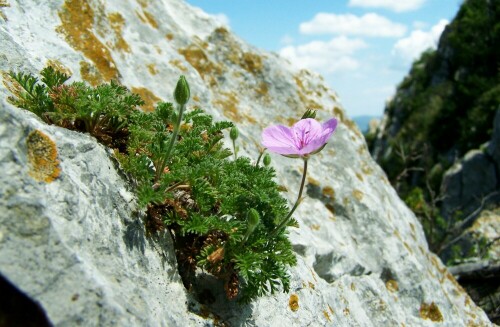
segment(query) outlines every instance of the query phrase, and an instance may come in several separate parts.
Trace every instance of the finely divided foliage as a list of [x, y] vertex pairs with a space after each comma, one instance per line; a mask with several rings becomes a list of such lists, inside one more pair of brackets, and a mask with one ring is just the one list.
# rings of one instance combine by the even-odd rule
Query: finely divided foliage
[[[136, 108], [143, 103], [140, 97], [114, 82], [93, 88], [79, 82], [64, 84], [69, 77], [49, 67], [41, 71], [42, 81], [29, 74], [17, 73], [4, 76], [4, 81], [13, 94], [9, 99], [15, 105], [33, 112], [46, 122], [93, 135], [102, 143], [112, 148], [123, 169], [135, 184], [139, 205], [148, 212], [144, 222], [149, 235], [163, 235], [162, 231], [169, 231], [173, 238], [181, 277], [188, 290], [195, 284], [197, 267], [202, 269], [223, 281], [227, 297], [245, 302], [280, 289], [289, 290], [287, 267], [297, 262], [285, 229], [275, 230], [288, 214], [287, 202], [279, 193], [279, 187], [274, 181], [275, 173], [272, 168], [252, 164], [249, 158], [239, 157], [230, 161], [231, 151], [222, 146], [223, 132], [234, 126], [229, 122], [214, 122], [211, 117], [199, 109], [186, 112], [178, 125], [179, 114], [172, 104], [160, 102], [153, 113], [145, 113]], [[172, 137], [176, 138], [174, 147], [167, 151]], [[297, 222], [292, 219], [285, 225], [294, 226]]]

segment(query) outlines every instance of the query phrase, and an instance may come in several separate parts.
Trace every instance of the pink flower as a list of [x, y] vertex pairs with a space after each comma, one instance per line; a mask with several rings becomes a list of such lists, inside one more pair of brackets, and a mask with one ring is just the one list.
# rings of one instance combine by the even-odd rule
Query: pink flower
[[275, 125], [265, 128], [262, 134], [262, 145], [271, 151], [279, 154], [291, 157], [306, 157], [311, 154], [314, 154], [322, 150], [328, 140], [336, 128], [337, 124], [337, 119], [333, 118], [322, 124], [311, 118], [307, 118], [299, 121], [289, 128], [281, 125]]

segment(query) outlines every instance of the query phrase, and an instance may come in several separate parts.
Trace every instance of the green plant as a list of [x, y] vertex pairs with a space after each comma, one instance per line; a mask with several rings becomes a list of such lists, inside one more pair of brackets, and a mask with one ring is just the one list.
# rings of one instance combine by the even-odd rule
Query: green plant
[[[289, 213], [286, 200], [279, 194], [279, 186], [274, 182], [275, 172], [271, 167], [251, 164], [250, 159], [242, 156], [229, 161], [232, 152], [222, 146], [223, 131], [234, 126], [229, 122], [214, 122], [212, 118], [199, 109], [184, 112], [189, 95], [189, 86], [182, 76], [175, 93], [177, 109], [170, 103], [158, 103], [155, 112], [145, 113], [136, 108], [143, 103], [138, 95], [132, 94], [124, 87], [113, 82], [93, 88], [81, 83], [63, 84], [70, 78], [49, 67], [43, 70], [41, 81], [29, 74], [11, 73], [4, 80], [14, 95], [9, 100], [19, 107], [32, 111], [48, 123], [91, 134], [104, 144], [115, 149], [115, 154], [123, 169], [135, 183], [139, 205], [146, 210], [145, 225], [149, 235], [162, 235], [162, 231], [169, 231], [173, 239], [181, 277], [189, 290], [196, 280], [196, 269], [201, 268], [224, 282], [227, 298], [247, 302], [258, 296], [274, 292], [281, 288], [286, 292], [290, 288], [287, 267], [295, 264], [296, 260], [285, 228], [275, 229]], [[290, 218], [285, 226], [297, 226], [296, 220]]]

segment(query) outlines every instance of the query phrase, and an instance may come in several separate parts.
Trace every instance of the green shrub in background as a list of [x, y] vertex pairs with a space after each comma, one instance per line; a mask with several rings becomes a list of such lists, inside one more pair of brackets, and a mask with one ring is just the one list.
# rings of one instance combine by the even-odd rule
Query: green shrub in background
[[[139, 204], [147, 213], [144, 223], [149, 234], [160, 234], [164, 231], [170, 232], [174, 242], [180, 274], [186, 287], [190, 289], [196, 277], [196, 269], [201, 268], [224, 282], [224, 287], [227, 298], [248, 302], [256, 297], [282, 289], [288, 292], [289, 282], [287, 267], [297, 262], [285, 229], [275, 229], [289, 212], [286, 200], [280, 195], [278, 185], [274, 182], [275, 172], [271, 167], [252, 164], [249, 158], [236, 156], [230, 161], [231, 151], [222, 146], [223, 132], [234, 126], [229, 122], [215, 122], [200, 109], [184, 112], [185, 105], [189, 97], [189, 86], [182, 76], [174, 95], [177, 105], [161, 102], [153, 113], [145, 113], [136, 107], [144, 103], [139, 96], [131, 93], [124, 87], [113, 82], [93, 88], [79, 82], [64, 84], [70, 77], [49, 67], [41, 71], [41, 80], [31, 74], [13, 73], [4, 77], [4, 81], [13, 94], [9, 99], [11, 103], [34, 113], [47, 123], [93, 135], [102, 143], [114, 149], [121, 166], [135, 184]], [[286, 226], [296, 226], [296, 221], [291, 219]]]

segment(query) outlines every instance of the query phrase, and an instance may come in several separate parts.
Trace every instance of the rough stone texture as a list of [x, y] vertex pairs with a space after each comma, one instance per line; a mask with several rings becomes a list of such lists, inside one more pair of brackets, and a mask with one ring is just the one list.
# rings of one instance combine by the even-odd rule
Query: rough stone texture
[[[305, 71], [295, 71], [281, 57], [254, 48], [218, 26], [213, 18], [179, 0], [156, 2], [112, 0], [104, 2], [80, 1], [53, 1], [19, 0], [2, 9], [5, 19], [0, 19], [0, 69], [37, 72], [50, 61], [63, 65], [73, 73], [74, 79], [96, 83], [111, 75], [145, 97], [169, 100], [178, 76], [183, 73], [190, 83], [193, 100], [187, 107], [201, 106], [217, 119], [232, 119], [240, 129], [240, 155], [258, 156], [256, 147], [262, 128], [270, 123], [288, 123], [299, 118], [306, 108], [318, 109], [319, 120], [335, 115], [341, 122], [330, 144], [309, 162], [308, 195], [295, 213], [301, 227], [290, 231], [299, 264], [291, 269], [291, 291], [260, 299], [248, 306], [239, 306], [218, 298], [210, 308], [199, 307], [185, 292], [177, 274], [168, 237], [162, 241], [145, 237], [127, 183], [120, 176], [108, 152], [90, 137], [42, 124], [30, 114], [5, 104], [6, 90], [1, 87], [0, 164], [0, 220], [0, 273], [42, 305], [51, 321], [57, 325], [187, 326], [224, 321], [232, 325], [269, 326], [431, 326], [440, 321], [442, 326], [491, 325], [484, 312], [474, 304], [437, 257], [429, 252], [421, 226], [390, 185], [382, 171], [371, 158], [361, 133], [345, 115], [337, 102], [335, 93], [328, 89], [319, 75]], [[37, 128], [56, 142], [61, 168], [60, 177], [48, 184], [34, 181], [27, 171], [26, 135]], [[301, 161], [273, 156], [279, 182], [287, 188], [290, 201], [295, 198], [301, 175]], [[79, 42], [88, 38], [99, 41], [98, 52], [88, 52]], [[86, 32], [70, 40], [63, 32], [70, 30]], [[191, 312], [207, 313], [207, 309], [213, 312], [206, 321]], [[77, 20], [71, 12], [81, 13], [89, 19]], [[116, 25], [118, 12], [125, 23]], [[74, 25], [66, 26], [61, 21], [69, 21]]]
[[[481, 150], [470, 150], [460, 162], [456, 164], [447, 171], [444, 176], [441, 188], [444, 197], [441, 209], [444, 217], [455, 222], [463, 219], [480, 207], [484, 198], [490, 194], [498, 190], [498, 183], [496, 171], [496, 165], [489, 154]], [[460, 217], [456, 216], [459, 212]]]
[[[177, 304], [185, 304], [188, 300], [175, 267], [175, 258], [168, 236], [161, 242], [145, 238], [139, 215], [135, 211], [134, 197], [124, 179], [116, 170], [115, 162], [110, 159], [109, 151], [89, 136], [46, 125], [32, 115], [6, 104], [2, 100], [0, 110], [0, 169], [2, 173], [0, 192], [0, 267], [2, 274], [30, 296], [41, 303], [52, 323], [61, 326], [87, 325], [92, 326], [133, 325], [137, 326], [172, 325], [204, 325], [203, 319], [187, 312], [185, 305], [170, 306], [168, 310], [171, 314], [165, 315], [165, 305], [175, 299]], [[39, 182], [29, 175], [26, 141], [28, 134], [35, 130], [42, 131], [56, 143], [61, 161], [61, 176], [52, 183]]]

